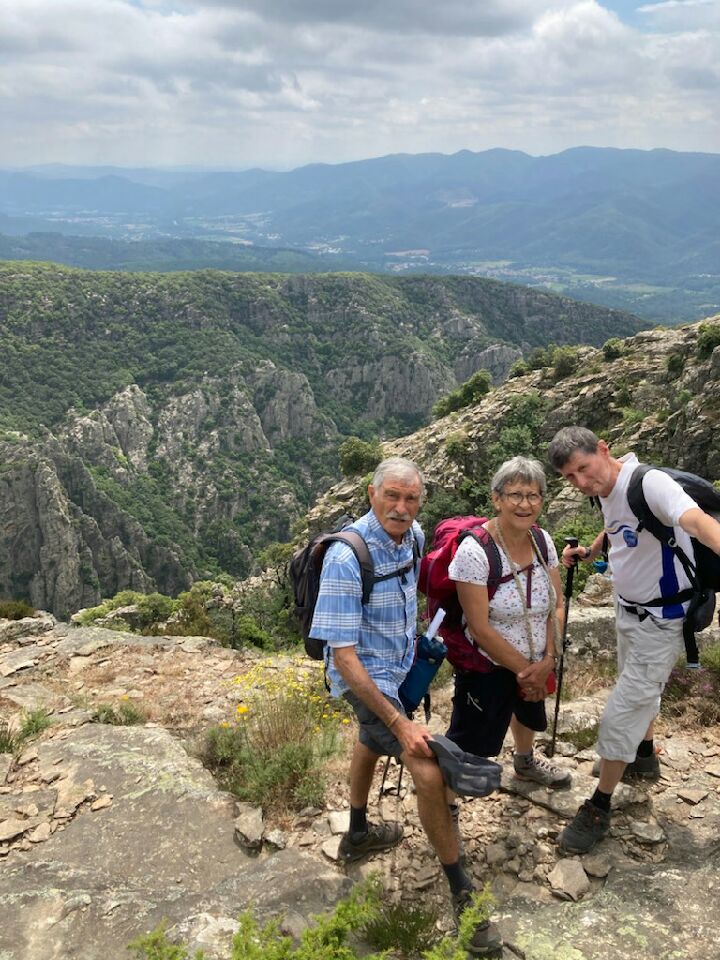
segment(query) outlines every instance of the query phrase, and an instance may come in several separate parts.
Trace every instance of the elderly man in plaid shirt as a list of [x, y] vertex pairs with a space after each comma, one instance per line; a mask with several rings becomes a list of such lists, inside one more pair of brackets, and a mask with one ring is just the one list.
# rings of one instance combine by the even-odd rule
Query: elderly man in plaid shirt
[[[367, 604], [363, 606], [360, 568], [353, 550], [344, 543], [333, 543], [325, 557], [310, 636], [325, 642], [327, 672], [333, 696], [344, 696], [353, 707], [360, 727], [353, 753], [350, 771], [350, 825], [339, 846], [339, 858], [349, 863], [399, 843], [404, 832], [400, 823], [369, 823], [366, 804], [379, 756], [395, 756], [403, 762], [414, 780], [419, 818], [448, 878], [456, 917], [472, 902], [473, 884], [460, 861], [459, 838], [453, 826], [441, 771], [427, 741], [431, 732], [405, 715], [397, 692], [413, 662], [416, 627], [416, 560], [423, 547], [423, 534], [415, 519], [422, 501], [424, 485], [420, 471], [412, 461], [393, 457], [379, 464], [368, 490], [371, 510], [350, 527], [365, 539], [378, 577]], [[477, 926], [469, 950], [474, 956], [501, 956], [501, 941], [495, 926], [486, 921]]]

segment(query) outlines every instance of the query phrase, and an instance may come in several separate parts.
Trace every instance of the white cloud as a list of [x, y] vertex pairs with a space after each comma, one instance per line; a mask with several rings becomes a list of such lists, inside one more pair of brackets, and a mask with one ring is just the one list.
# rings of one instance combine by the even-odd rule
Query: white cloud
[[720, 51], [716, 5], [694, 0], [646, 4], [641, 10], [649, 27], [639, 31], [596, 0], [457, 0], [435, 5], [419, 0], [236, 0], [175, 0], [22, 0], [0, 0], [0, 120], [4, 133], [3, 163], [65, 162], [292, 166], [315, 160], [337, 161], [386, 153], [505, 146], [542, 154], [581, 144], [720, 150], [720, 123], [717, 110]]

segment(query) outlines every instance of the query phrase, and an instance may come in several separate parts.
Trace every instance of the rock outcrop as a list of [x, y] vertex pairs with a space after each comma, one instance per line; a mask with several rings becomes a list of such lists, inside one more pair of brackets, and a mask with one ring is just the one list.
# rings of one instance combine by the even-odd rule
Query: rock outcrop
[[[467, 479], [474, 482], [490, 477], [496, 445], [505, 425], [527, 426], [531, 434], [525, 447], [540, 451], [559, 428], [576, 423], [588, 426], [608, 441], [615, 452], [635, 451], [641, 459], [695, 472], [711, 480], [720, 480], [720, 345], [707, 355], [699, 349], [700, 323], [676, 329], [656, 329], [640, 333], [623, 342], [621, 354], [610, 360], [599, 350], [579, 348], [576, 373], [559, 376], [550, 367], [509, 380], [477, 402], [383, 447], [386, 455], [408, 456], [422, 467], [430, 494], [439, 490], [456, 492]], [[310, 529], [323, 528], [343, 512], [356, 513], [366, 507], [366, 490], [362, 484], [343, 481], [322, 496], [307, 517]], [[553, 527], [577, 512], [584, 498], [551, 476], [546, 515]], [[515, 425], [514, 412], [525, 404], [531, 411]], [[720, 330], [720, 316], [706, 324]]]
[[[46, 615], [11, 624], [0, 622], [0, 719], [17, 728], [22, 712], [46, 708], [53, 724], [15, 755], [0, 754], [0, 956], [5, 960], [126, 960], [128, 942], [167, 920], [171, 936], [207, 953], [208, 960], [228, 960], [239, 912], [249, 906], [261, 920], [280, 915], [284, 932], [298, 937], [311, 914], [328, 909], [370, 870], [378, 871], [393, 902], [436, 906], [443, 931], [451, 927], [446, 881], [419, 824], [416, 799], [406, 780], [399, 796], [379, 796], [379, 781], [371, 793], [372, 816], [406, 823], [402, 845], [347, 869], [337, 863], [338, 841], [349, 820], [344, 764], [332, 764], [325, 808], [309, 808], [277, 825], [254, 805], [234, 803], [193, 756], [194, 739], [210, 723], [231, 722], [242, 689], [231, 680], [262, 662], [270, 673], [292, 667], [293, 660], [225, 649], [205, 638], [143, 637], [96, 628], [71, 628]], [[574, 741], [598, 721], [606, 690], [562, 703], [556, 761], [573, 772], [572, 787], [552, 792], [512, 776], [507, 743], [501, 792], [481, 800], [461, 800], [460, 822], [468, 866], [477, 884], [491, 883], [506, 942], [504, 960], [522, 955], [528, 960], [627, 960], [629, 944], [637, 956], [717, 960], [715, 911], [720, 829], [720, 729], [682, 730], [661, 720], [657, 740], [661, 747], [661, 781], [619, 786], [610, 834], [589, 856], [563, 859], [554, 841], [567, 818], [594, 788], [592, 748], [578, 749]], [[599, 607], [572, 610], [568, 681], [572, 686], [581, 665], [604, 653], [612, 632], [613, 611]], [[148, 725], [129, 727], [90, 722], [100, 702], [117, 707], [128, 700], [145, 713]], [[445, 731], [451, 687], [436, 689], [431, 729]], [[584, 638], [593, 630], [599, 641], [592, 654]]]

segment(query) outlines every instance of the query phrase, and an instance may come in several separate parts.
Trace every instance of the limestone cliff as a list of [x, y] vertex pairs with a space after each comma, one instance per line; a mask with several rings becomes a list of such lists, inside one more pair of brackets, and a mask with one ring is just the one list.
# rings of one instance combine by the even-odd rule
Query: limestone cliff
[[[653, 329], [626, 339], [617, 350], [580, 349], [576, 356], [577, 370], [573, 375], [561, 376], [548, 367], [508, 381], [490, 392], [482, 401], [435, 422], [409, 436], [385, 445], [385, 453], [411, 457], [423, 468], [431, 497], [440, 491], [455, 494], [486, 481], [504, 456], [522, 452], [543, 456], [546, 445], [560, 427], [572, 424], [586, 425], [608, 441], [615, 452], [634, 451], [643, 459], [699, 473], [711, 480], [720, 480], [720, 315], [711, 320], [674, 329]], [[336, 486], [320, 499], [308, 517], [311, 529], [322, 527], [344, 512], [358, 512], [365, 507], [364, 485], [348, 480]], [[551, 479], [551, 494], [557, 495], [561, 484]], [[529, 434], [511, 434], [524, 426]]]

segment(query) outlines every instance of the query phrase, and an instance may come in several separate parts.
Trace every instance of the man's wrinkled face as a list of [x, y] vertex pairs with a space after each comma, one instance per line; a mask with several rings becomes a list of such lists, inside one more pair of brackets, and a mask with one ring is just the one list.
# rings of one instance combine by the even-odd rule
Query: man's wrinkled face
[[561, 475], [577, 489], [587, 496], [607, 496], [613, 488], [615, 478], [607, 444], [601, 440], [595, 453], [589, 453], [581, 451], [575, 452], [560, 470]]
[[421, 502], [421, 485], [419, 480], [410, 483], [391, 476], [386, 477], [382, 485], [377, 488], [370, 484], [368, 491], [371, 506], [382, 527], [397, 543], [401, 542], [404, 535], [411, 526], [419, 510]]

